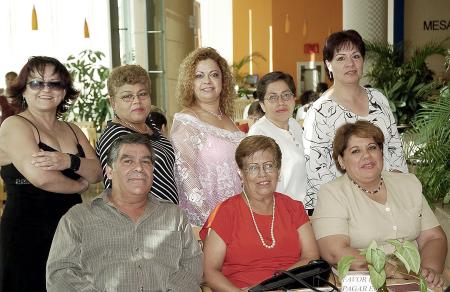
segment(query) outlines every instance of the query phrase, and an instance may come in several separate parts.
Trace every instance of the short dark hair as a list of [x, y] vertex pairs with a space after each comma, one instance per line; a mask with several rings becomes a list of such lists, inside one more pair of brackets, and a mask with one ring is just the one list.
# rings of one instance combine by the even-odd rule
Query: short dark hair
[[264, 75], [258, 82], [257, 87], [256, 94], [260, 102], [264, 102], [264, 99], [268, 85], [274, 82], [281, 80], [285, 82], [288, 86], [291, 92], [295, 95], [296, 93], [296, 88], [295, 83], [291, 75], [288, 74], [280, 71], [274, 71]]
[[155, 161], [155, 154], [150, 140], [147, 135], [138, 133], [129, 133], [131, 134], [126, 134], [119, 137], [112, 143], [109, 149], [107, 157], [107, 165], [111, 166], [117, 161], [120, 150], [123, 145], [128, 144], [135, 144], [142, 145], [146, 146], [150, 153], [151, 157], [152, 165]]
[[343, 155], [344, 150], [347, 148], [349, 139], [353, 136], [356, 136], [362, 138], [373, 138], [382, 151], [384, 142], [384, 135], [380, 128], [370, 122], [362, 120], [360, 120], [353, 123], [347, 123], [343, 125], [336, 130], [335, 137], [333, 143], [333, 153], [332, 155], [335, 162], [336, 167], [340, 172], [345, 173], [345, 169], [342, 169], [338, 161], [338, 157]]
[[252, 115], [257, 117], [258, 118], [264, 116], [264, 111], [263, 111], [259, 102], [260, 101], [253, 101], [248, 110], [248, 115], [249, 117], [252, 116]]
[[[63, 113], [67, 111], [72, 103], [75, 101], [79, 94], [79, 91], [74, 88], [71, 75], [65, 66], [55, 58], [44, 56], [32, 56], [21, 70], [13, 85], [11, 86], [10, 91], [11, 95], [17, 97], [15, 98], [23, 99], [22, 95], [26, 88], [29, 76], [31, 72], [36, 72], [42, 76], [44, 75], [45, 67], [48, 65], [53, 65], [55, 69], [53, 73], [59, 75], [61, 83], [66, 91], [64, 98], [57, 107], [56, 117], [61, 117]], [[27, 108], [27, 103], [22, 103], [23, 110]]]
[[280, 168], [281, 166], [282, 154], [280, 149], [278, 145], [275, 140], [269, 137], [261, 135], [255, 135], [253, 136], [249, 136], [243, 139], [238, 146], [235, 153], [235, 159], [239, 169], [243, 170], [244, 159], [253, 155], [259, 151], [264, 151], [268, 150], [273, 154], [277, 167]]
[[326, 39], [323, 50], [323, 60], [325, 67], [326, 74], [331, 81], [333, 81], [333, 76], [331, 76], [325, 61], [329, 61], [330, 62], [333, 58], [336, 52], [339, 52], [341, 49], [349, 47], [356, 47], [361, 54], [364, 59], [366, 50], [364, 42], [361, 36], [357, 31], [351, 29], [349, 30], [345, 30], [333, 33]]
[[158, 129], [161, 130], [163, 125], [167, 126], [167, 120], [164, 114], [159, 111], [154, 111], [152, 110], [150, 114], [150, 117]]
[[7, 72], [5, 75], [5, 78], [11, 77], [15, 78], [19, 75], [15, 72], [13, 71], [9, 71], [11, 72]]

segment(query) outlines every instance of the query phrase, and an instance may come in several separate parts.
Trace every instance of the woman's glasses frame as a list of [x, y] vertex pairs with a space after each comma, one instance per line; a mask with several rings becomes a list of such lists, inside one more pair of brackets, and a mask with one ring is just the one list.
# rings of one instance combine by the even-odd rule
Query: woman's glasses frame
[[63, 90], [67, 87], [60, 81], [50, 81], [46, 82], [41, 80], [32, 80], [27, 83], [30, 89], [35, 90], [42, 90], [46, 87], [50, 90]]
[[259, 175], [261, 171], [261, 169], [263, 170], [265, 174], [270, 174], [274, 172], [277, 167], [276, 163], [271, 161], [267, 162], [266, 162], [261, 165], [256, 163], [252, 163], [247, 166], [244, 170], [251, 176], [255, 176], [255, 177]]
[[294, 95], [291, 91], [287, 91], [280, 94], [275, 94], [273, 93], [263, 99], [267, 100], [270, 103], [277, 103], [280, 99], [281, 97], [281, 100], [286, 102], [292, 100], [294, 96]]
[[135, 94], [127, 94], [122, 96], [118, 96], [118, 98], [127, 103], [129, 103], [133, 102], [135, 98], [136, 98], [141, 101], [148, 99], [150, 96], [148, 92], [147, 91], [143, 91]]

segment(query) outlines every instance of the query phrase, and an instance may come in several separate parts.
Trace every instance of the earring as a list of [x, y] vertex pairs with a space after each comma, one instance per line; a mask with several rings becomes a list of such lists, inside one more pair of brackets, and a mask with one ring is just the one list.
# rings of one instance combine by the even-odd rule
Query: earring
[[27, 101], [26, 103], [25, 97], [22, 97], [22, 101], [21, 106], [23, 110], [26, 109]]
[[329, 76], [330, 80], [333, 80], [333, 75], [332, 71], [329, 71]]

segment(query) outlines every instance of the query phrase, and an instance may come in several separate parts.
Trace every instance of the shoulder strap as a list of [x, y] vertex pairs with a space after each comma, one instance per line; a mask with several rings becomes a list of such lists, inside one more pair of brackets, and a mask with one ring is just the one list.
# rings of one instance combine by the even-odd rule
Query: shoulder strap
[[65, 124], [70, 128], [74, 135], [76, 139], [77, 143], [78, 145], [79, 143], [79, 141], [77, 136], [75, 132], [71, 126], [68, 122], [64, 121]]
[[38, 129], [30, 120], [20, 115], [15, 115], [22, 118], [29, 122], [36, 130], [38, 134], [39, 144], [41, 143], [39, 130]]

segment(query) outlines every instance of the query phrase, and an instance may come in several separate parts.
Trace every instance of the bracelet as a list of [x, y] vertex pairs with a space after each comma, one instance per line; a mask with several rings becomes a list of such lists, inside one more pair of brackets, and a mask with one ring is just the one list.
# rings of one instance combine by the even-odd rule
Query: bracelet
[[75, 172], [79, 170], [80, 165], [81, 161], [79, 157], [73, 154], [69, 154], [71, 153], [67, 154], [70, 156], [70, 166], [69, 168]]

